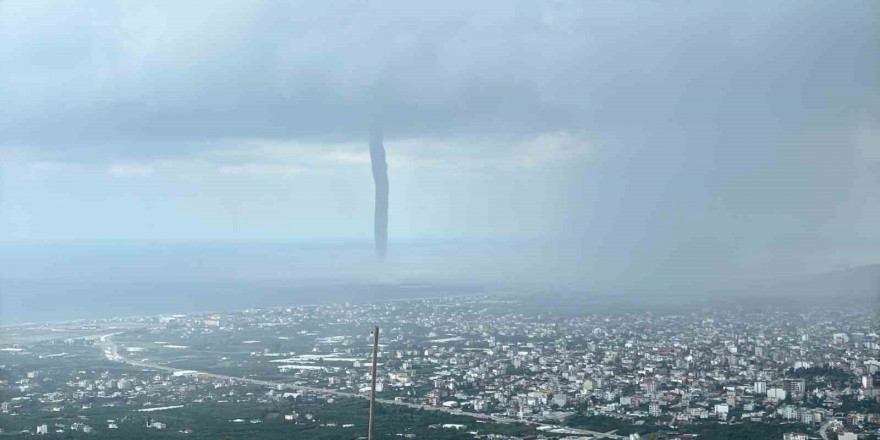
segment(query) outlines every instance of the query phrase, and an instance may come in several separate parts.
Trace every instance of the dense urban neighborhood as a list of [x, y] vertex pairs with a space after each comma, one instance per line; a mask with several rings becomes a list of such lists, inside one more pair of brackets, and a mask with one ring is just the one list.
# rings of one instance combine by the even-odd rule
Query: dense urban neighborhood
[[511, 295], [482, 294], [474, 296], [339, 304], [23, 325], [4, 328], [0, 346], [0, 436], [42, 435], [69, 438], [360, 438], [365, 436], [373, 325], [380, 327], [377, 438], [510, 438], [719, 439], [742, 438], [850, 440], [880, 437], [880, 321], [874, 309], [849, 303], [836, 310], [804, 307], [796, 309], [721, 307], [654, 313], [625, 309], [600, 312], [563, 306], [538, 308]]

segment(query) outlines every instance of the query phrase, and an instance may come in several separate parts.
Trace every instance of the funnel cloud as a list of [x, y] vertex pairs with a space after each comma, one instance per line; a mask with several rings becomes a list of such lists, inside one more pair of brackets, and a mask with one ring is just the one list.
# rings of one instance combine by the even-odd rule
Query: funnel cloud
[[370, 156], [372, 167], [372, 171], [375, 187], [374, 237], [375, 241], [376, 253], [380, 258], [384, 258], [387, 252], [388, 219], [389, 185], [387, 170], [386, 156], [383, 141], [383, 134], [381, 128], [375, 126], [371, 129], [370, 136]]

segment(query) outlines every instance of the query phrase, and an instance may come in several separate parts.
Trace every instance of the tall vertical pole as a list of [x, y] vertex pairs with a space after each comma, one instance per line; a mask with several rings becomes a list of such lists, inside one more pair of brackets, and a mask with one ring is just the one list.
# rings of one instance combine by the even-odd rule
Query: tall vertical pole
[[375, 326], [373, 331], [374, 341], [373, 348], [372, 367], [371, 390], [369, 413], [368, 440], [373, 440], [374, 414], [376, 391], [377, 363], [378, 346], [379, 336], [379, 327]]

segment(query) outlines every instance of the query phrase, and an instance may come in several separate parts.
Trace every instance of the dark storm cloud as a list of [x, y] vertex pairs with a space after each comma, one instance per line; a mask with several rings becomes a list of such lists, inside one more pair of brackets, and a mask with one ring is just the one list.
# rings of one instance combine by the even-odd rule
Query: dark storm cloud
[[805, 123], [836, 126], [867, 118], [876, 107], [876, 44], [871, 2], [771, 2], [756, 6], [728, 2], [684, 3], [488, 2], [418, 5], [402, 2], [265, 3], [233, 2], [212, 7], [210, 15], [199, 3], [95, 5], [66, 6], [8, 1], [3, 7], [4, 77], [0, 84], [6, 102], [0, 116], [4, 144], [62, 145], [99, 143], [118, 150], [119, 144], [146, 141], [168, 142], [236, 138], [278, 138], [359, 139], [366, 130], [368, 110], [380, 103], [397, 136], [515, 135], [566, 129], [625, 132], [646, 129], [667, 129], [683, 124], [698, 132], [733, 134], [800, 129]]

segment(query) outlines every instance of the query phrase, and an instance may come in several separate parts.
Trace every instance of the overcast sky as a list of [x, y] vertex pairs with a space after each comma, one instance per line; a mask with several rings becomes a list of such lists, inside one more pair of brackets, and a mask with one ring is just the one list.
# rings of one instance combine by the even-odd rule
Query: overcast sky
[[494, 1], [428, 2], [72, 1], [0, 0], [0, 240], [238, 239], [371, 240], [373, 191], [367, 142], [369, 121], [383, 121], [391, 187], [389, 245], [412, 239], [537, 239], [552, 243], [569, 264], [600, 272], [648, 275], [666, 271], [721, 273], [810, 265], [830, 268], [880, 261], [880, 7], [876, 1]]

